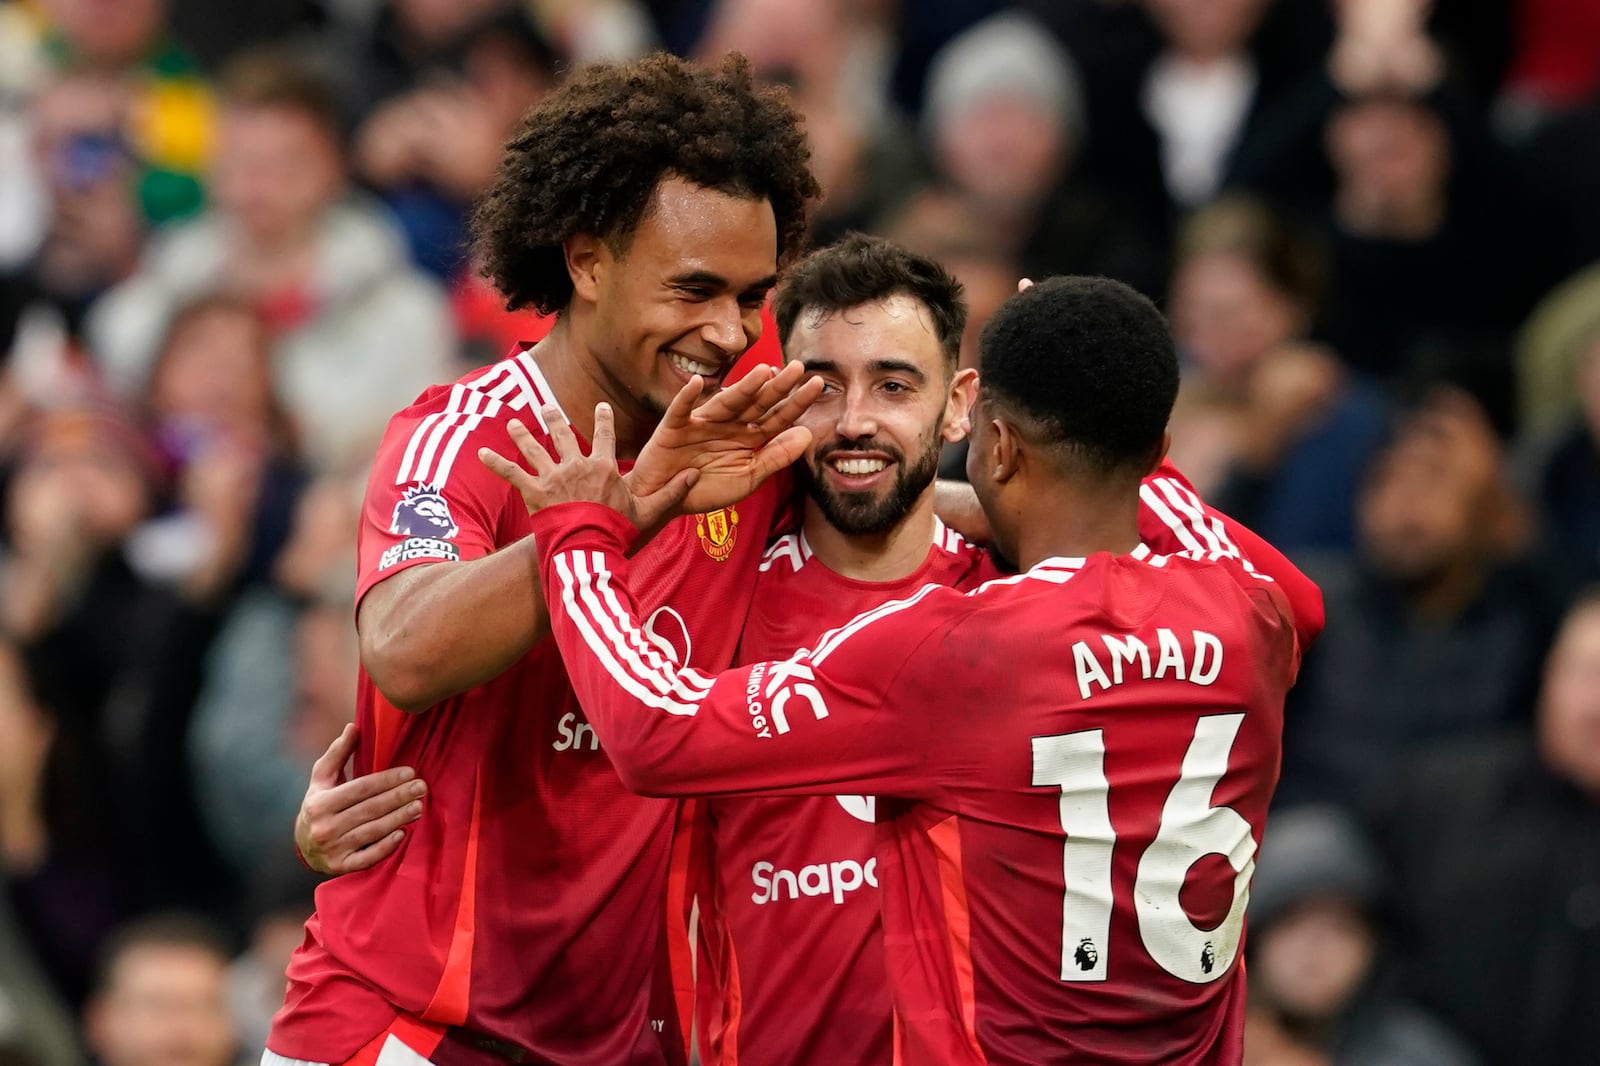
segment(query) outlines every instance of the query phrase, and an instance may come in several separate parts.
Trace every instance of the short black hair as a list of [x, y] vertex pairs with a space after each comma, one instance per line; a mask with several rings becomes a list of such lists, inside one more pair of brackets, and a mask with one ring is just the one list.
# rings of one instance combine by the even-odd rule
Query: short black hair
[[190, 948], [211, 955], [225, 965], [232, 958], [233, 952], [221, 931], [207, 919], [199, 915], [181, 911], [169, 911], [149, 914], [135, 919], [115, 929], [99, 949], [94, 972], [93, 990], [98, 996], [109, 990], [115, 968], [123, 958], [139, 948], [152, 946]]
[[851, 232], [835, 243], [805, 256], [779, 283], [772, 306], [781, 344], [786, 344], [802, 310], [830, 314], [904, 294], [918, 301], [928, 310], [948, 368], [955, 367], [968, 314], [961, 283], [934, 259], [908, 250], [885, 238]]
[[715, 71], [662, 52], [625, 64], [591, 64], [576, 71], [529, 112], [509, 142], [497, 178], [475, 209], [472, 227], [488, 277], [502, 293], [510, 310], [529, 306], [547, 315], [565, 309], [573, 293], [561, 244], [572, 235], [588, 232], [623, 252], [661, 180], [674, 176], [723, 193], [770, 201], [776, 220], [780, 265], [797, 256], [806, 238], [808, 204], [820, 195], [800, 117], [782, 87], [756, 87], [748, 59], [732, 52]]
[[981, 337], [980, 384], [982, 395], [1019, 419], [1020, 427], [1040, 444], [1053, 445], [1097, 474], [1143, 473], [1161, 445], [1178, 389], [1179, 375], [1175, 344], [1164, 317], [1150, 300], [1124, 283], [1102, 277], [1064, 276], [1046, 279], [1009, 298], [988, 322]]

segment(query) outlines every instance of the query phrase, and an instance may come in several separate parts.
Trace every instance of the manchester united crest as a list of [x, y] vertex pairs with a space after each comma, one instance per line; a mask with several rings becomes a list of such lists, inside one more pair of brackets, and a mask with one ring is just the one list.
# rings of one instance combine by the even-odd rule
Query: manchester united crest
[[731, 555], [735, 547], [739, 518], [735, 507], [726, 507], [696, 516], [696, 532], [702, 548], [709, 557], [718, 562], [726, 561]]

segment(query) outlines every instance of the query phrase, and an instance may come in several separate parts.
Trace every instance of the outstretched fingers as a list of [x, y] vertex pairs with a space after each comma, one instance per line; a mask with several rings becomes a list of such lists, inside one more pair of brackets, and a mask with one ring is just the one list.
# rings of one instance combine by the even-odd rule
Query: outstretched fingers
[[803, 456], [813, 440], [813, 434], [807, 427], [793, 426], [779, 433], [756, 453], [751, 460], [750, 473], [755, 484], [759, 484], [780, 471], [787, 468]]
[[765, 414], [759, 424], [759, 432], [765, 437], [775, 437], [795, 424], [816, 401], [824, 388], [824, 381], [818, 377], [810, 377], [793, 389]]

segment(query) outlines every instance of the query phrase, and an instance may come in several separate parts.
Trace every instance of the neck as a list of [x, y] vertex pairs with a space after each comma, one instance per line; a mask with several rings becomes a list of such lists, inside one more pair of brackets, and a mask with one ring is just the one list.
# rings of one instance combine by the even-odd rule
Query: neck
[[1407, 590], [1407, 597], [1412, 611], [1416, 617], [1429, 621], [1448, 622], [1460, 617], [1482, 592], [1487, 582], [1487, 570], [1476, 559], [1462, 559], [1452, 564], [1428, 582], [1416, 585]]
[[1136, 489], [1130, 492], [1126, 485], [1092, 486], [1047, 485], [1018, 492], [1022, 500], [1006, 518], [1018, 531], [1015, 563], [1025, 571], [1052, 557], [1081, 558], [1105, 551], [1118, 556], [1132, 551], [1141, 541], [1138, 529], [1139, 497]]
[[902, 579], [916, 572], [926, 560], [933, 543], [936, 521], [933, 505], [933, 493], [931, 485], [910, 512], [890, 530], [875, 534], [848, 534], [834, 527], [813, 500], [806, 500], [802, 523], [804, 534], [814, 556], [833, 572], [854, 580], [884, 582]]
[[550, 332], [532, 348], [531, 353], [552, 389], [555, 400], [567, 415], [574, 430], [585, 440], [593, 440], [594, 408], [601, 401], [609, 402], [614, 412], [618, 459], [633, 459], [659, 423], [659, 416], [648, 411], [605, 375], [599, 362], [575, 334], [569, 312], [559, 316]]

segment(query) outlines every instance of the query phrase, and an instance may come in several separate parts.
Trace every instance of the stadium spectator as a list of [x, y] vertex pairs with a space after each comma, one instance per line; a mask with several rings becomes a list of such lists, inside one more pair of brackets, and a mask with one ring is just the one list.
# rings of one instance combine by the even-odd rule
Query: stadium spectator
[[1395, 440], [1382, 451], [1364, 481], [1357, 506], [1356, 559], [1312, 571], [1324, 589], [1329, 626], [1307, 661], [1289, 703], [1280, 804], [1316, 799], [1356, 804], [1391, 786], [1403, 760], [1426, 745], [1485, 733], [1525, 719], [1540, 660], [1559, 611], [1559, 597], [1537, 559], [1527, 556], [1527, 510], [1511, 489], [1503, 450], [1480, 407], [1461, 393], [1440, 393], [1401, 422]]
[[177, 310], [153, 366], [146, 405], [153, 438], [174, 494], [163, 516], [141, 529], [128, 547], [139, 557], [140, 571], [179, 587], [186, 597], [200, 603], [225, 605], [241, 586], [264, 581], [289, 534], [289, 520], [305, 479], [297, 461], [292, 428], [274, 393], [270, 347], [265, 325], [251, 306], [229, 297], [207, 296]]
[[203, 202], [202, 176], [212, 147], [214, 101], [197, 62], [167, 29], [168, 0], [45, 0], [41, 5], [50, 32], [44, 46], [58, 69], [88, 72], [120, 84], [127, 106], [107, 148], [126, 153], [135, 170], [134, 183], [144, 219], [154, 225], [193, 213]]
[[231, 1066], [239, 1062], [237, 1034], [228, 1011], [226, 977], [230, 954], [222, 937], [203, 920], [185, 914], [161, 914], [137, 920], [118, 930], [107, 942], [94, 993], [84, 1015], [84, 1034], [99, 1066]]
[[1396, 995], [1383, 913], [1386, 879], [1381, 862], [1359, 823], [1339, 809], [1305, 807], [1273, 817], [1252, 881], [1247, 956], [1250, 968], [1251, 1016], [1245, 1039], [1247, 1066], [1266, 1066], [1285, 1057], [1283, 1050], [1268, 1051], [1277, 1042], [1330, 1066], [1473, 1066], [1478, 1060], [1466, 1044], [1434, 1019]]
[[271, 579], [246, 588], [225, 619], [206, 664], [187, 741], [200, 806], [212, 841], [244, 884], [256, 884], [260, 870], [272, 871], [283, 856], [275, 846], [294, 819], [309, 764], [355, 713], [350, 680], [357, 668], [353, 632], [347, 625], [359, 505], [359, 486], [346, 479], [327, 478], [312, 484], [295, 509], [292, 534], [274, 562]]
[[1436, 747], [1399, 768], [1375, 801], [1372, 817], [1377, 839], [1395, 875], [1396, 898], [1407, 935], [1400, 943], [1406, 990], [1476, 1044], [1492, 1066], [1589, 1061], [1600, 1046], [1600, 1020], [1592, 1008], [1600, 994], [1600, 605], [1600, 593], [1589, 591], [1567, 613], [1545, 665], [1533, 737], [1517, 733]]
[[67, 334], [77, 336], [91, 302], [134, 270], [144, 238], [145, 224], [133, 191], [136, 162], [123, 142], [130, 101], [123, 86], [105, 74], [84, 71], [59, 74], [41, 89], [31, 104], [35, 157], [47, 191], [49, 209], [43, 239], [26, 267], [11, 283], [22, 287], [23, 299], [53, 308]]
[[[1387, 403], [1379, 389], [1343, 367], [1334, 353], [1308, 342], [1319, 316], [1326, 269], [1317, 247], [1290, 223], [1257, 202], [1234, 198], [1209, 205], [1187, 219], [1178, 240], [1170, 306], [1173, 327], [1185, 365], [1184, 392], [1189, 403], [1225, 412], [1231, 427], [1219, 452], [1194, 466], [1221, 470], [1223, 478], [1215, 488], [1197, 481], [1201, 492], [1284, 552], [1349, 551], [1354, 541], [1354, 496], [1361, 477], [1387, 432]], [[1184, 419], [1189, 407], [1174, 414], [1180, 469], [1188, 461]]]
[[467, 216], [471, 205], [493, 180], [503, 154], [503, 145], [524, 113], [555, 83], [557, 58], [526, 14], [514, 9], [465, 28], [417, 87], [383, 102], [357, 129], [352, 149], [356, 176], [376, 191], [395, 213], [407, 235], [413, 258], [428, 272], [449, 284], [467, 270]]
[[934, 58], [929, 73], [921, 130], [932, 169], [932, 187], [896, 212], [887, 214], [892, 227], [907, 233], [923, 225], [920, 210], [962, 211], [997, 251], [1017, 259], [1026, 275], [1038, 277], [1071, 272], [1121, 277], [1147, 292], [1160, 291], [1164, 270], [1161, 252], [1140, 218], [1115, 197], [1089, 183], [1076, 165], [1090, 135], [1077, 67], [1071, 55], [1033, 17], [1007, 11], [979, 22], [950, 41]]
[[220, 79], [222, 106], [213, 181], [214, 208], [198, 219], [162, 234], [150, 247], [136, 275], [103, 298], [90, 325], [90, 347], [113, 385], [127, 394], [145, 388], [158, 342], [176, 308], [199, 296], [219, 290], [250, 303], [263, 316], [273, 337], [273, 370], [277, 392], [291, 417], [308, 464], [319, 470], [348, 470], [361, 463], [390, 413], [430, 384], [449, 377], [454, 351], [447, 308], [438, 287], [409, 267], [400, 236], [388, 219], [370, 204], [347, 197], [342, 150], [331, 98], [318, 78], [277, 52], [264, 51], [238, 57]]
[[422, 86], [434, 64], [445, 58], [458, 35], [478, 20], [513, 7], [509, 0], [380, 0], [346, 12], [331, 37], [332, 70], [343, 128], [353, 128], [387, 101]]

